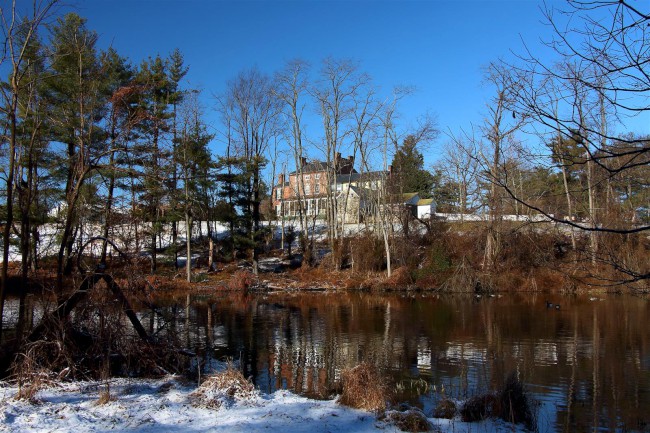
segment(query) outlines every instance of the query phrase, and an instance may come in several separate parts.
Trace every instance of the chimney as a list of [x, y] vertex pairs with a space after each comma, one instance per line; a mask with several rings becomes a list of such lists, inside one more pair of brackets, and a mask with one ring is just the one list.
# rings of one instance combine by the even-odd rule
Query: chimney
[[388, 174], [391, 175], [392, 173], [392, 169], [393, 169], [392, 165], [389, 165], [388, 168]]
[[307, 158], [302, 156], [301, 157], [301, 168], [303, 168], [307, 163]]
[[340, 162], [341, 157], [341, 153], [339, 152], [337, 152], [335, 156], [335, 160], [338, 165], [339, 160]]
[[278, 185], [283, 185], [284, 183], [284, 173], [282, 173], [278, 175]]

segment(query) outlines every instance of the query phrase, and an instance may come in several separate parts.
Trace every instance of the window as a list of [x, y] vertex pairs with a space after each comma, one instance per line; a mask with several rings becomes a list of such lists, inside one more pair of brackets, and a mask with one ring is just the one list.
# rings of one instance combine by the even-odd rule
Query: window
[[276, 199], [278, 200], [282, 199], [282, 188], [276, 188]]
[[305, 183], [305, 194], [307, 195], [311, 194], [311, 182], [306, 180]]
[[317, 181], [315, 184], [315, 191], [314, 189], [315, 194], [320, 194], [320, 183]]

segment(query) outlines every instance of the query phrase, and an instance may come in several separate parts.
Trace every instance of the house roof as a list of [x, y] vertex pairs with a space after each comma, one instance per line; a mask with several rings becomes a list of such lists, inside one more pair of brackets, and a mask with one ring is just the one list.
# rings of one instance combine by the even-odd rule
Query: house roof
[[[313, 161], [303, 165], [302, 170], [303, 174], [318, 172], [323, 172], [327, 170], [327, 163], [322, 161]], [[290, 173], [291, 174], [297, 174], [297, 170]]]
[[[309, 162], [303, 162], [302, 169], [302, 173], [305, 174], [322, 172], [326, 172], [328, 168], [327, 162], [316, 160]], [[338, 163], [338, 167], [337, 169], [338, 173], [347, 173], [345, 172], [357, 173], [353, 166], [354, 161], [352, 157], [348, 158], [341, 158], [337, 159]], [[296, 175], [299, 170], [296, 170], [292, 172], [291, 171], [290, 175]]]
[[[372, 195], [373, 191], [368, 189], [354, 186], [349, 186], [349, 191], [353, 193], [358, 197], [365, 200], [369, 199]], [[338, 196], [344, 195], [348, 192], [339, 192]]]
[[402, 196], [403, 200], [407, 201], [412, 199], [413, 198], [419, 194], [415, 192], [416, 193], [403, 193]]
[[429, 205], [429, 206], [434, 203], [434, 201], [431, 197], [430, 199], [421, 199], [417, 202], [417, 206], [425, 206]]
[[345, 174], [337, 175], [335, 180], [336, 184], [341, 184], [357, 182], [365, 182], [380, 179], [388, 173], [383, 171], [378, 171], [359, 173], [355, 171], [349, 174]]

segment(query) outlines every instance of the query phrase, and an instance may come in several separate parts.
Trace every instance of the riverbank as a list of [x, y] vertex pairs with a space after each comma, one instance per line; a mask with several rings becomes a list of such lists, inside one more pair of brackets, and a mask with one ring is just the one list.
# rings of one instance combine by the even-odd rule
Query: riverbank
[[[38, 392], [32, 400], [19, 400], [14, 398], [19, 391], [16, 386], [5, 383], [0, 384], [0, 432], [53, 432], [128, 431], [133, 433], [168, 432], [256, 432], [280, 431], [289, 433], [401, 431], [390, 421], [378, 419], [374, 414], [338, 405], [335, 398], [324, 400], [313, 400], [282, 390], [267, 395], [257, 392], [244, 399], [233, 399], [215, 408], [197, 401], [195, 385], [185, 383], [173, 376], [155, 380], [113, 379], [103, 382], [54, 383]], [[433, 427], [430, 431], [451, 432], [479, 432], [523, 431], [523, 427], [496, 420], [487, 420], [475, 423], [465, 423], [456, 418], [451, 420], [428, 418]], [[106, 397], [106, 390], [110, 388], [110, 398]]]

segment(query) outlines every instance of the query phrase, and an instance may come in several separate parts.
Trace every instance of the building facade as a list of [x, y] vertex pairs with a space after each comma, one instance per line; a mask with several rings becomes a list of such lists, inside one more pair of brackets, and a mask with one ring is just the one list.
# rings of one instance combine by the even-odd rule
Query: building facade
[[[391, 170], [360, 173], [355, 169], [353, 157], [343, 158], [339, 154], [336, 158], [334, 169], [330, 172], [331, 184], [328, 184], [328, 164], [321, 161], [308, 162], [305, 158], [301, 158], [301, 169], [288, 174], [280, 174], [273, 188], [273, 204], [276, 217], [290, 219], [298, 217], [300, 210], [300, 201], [306, 216], [325, 218], [328, 198], [335, 201], [336, 214], [339, 221], [343, 223], [357, 223], [373, 218], [386, 205], [380, 206], [380, 197], [385, 183], [391, 174]], [[420, 200], [417, 194], [413, 193], [396, 200], [393, 196], [389, 201], [391, 209], [396, 206], [409, 208], [414, 215], [420, 216], [418, 201]], [[431, 216], [431, 203], [427, 203], [426, 209]], [[328, 196], [328, 187], [331, 192]]]

